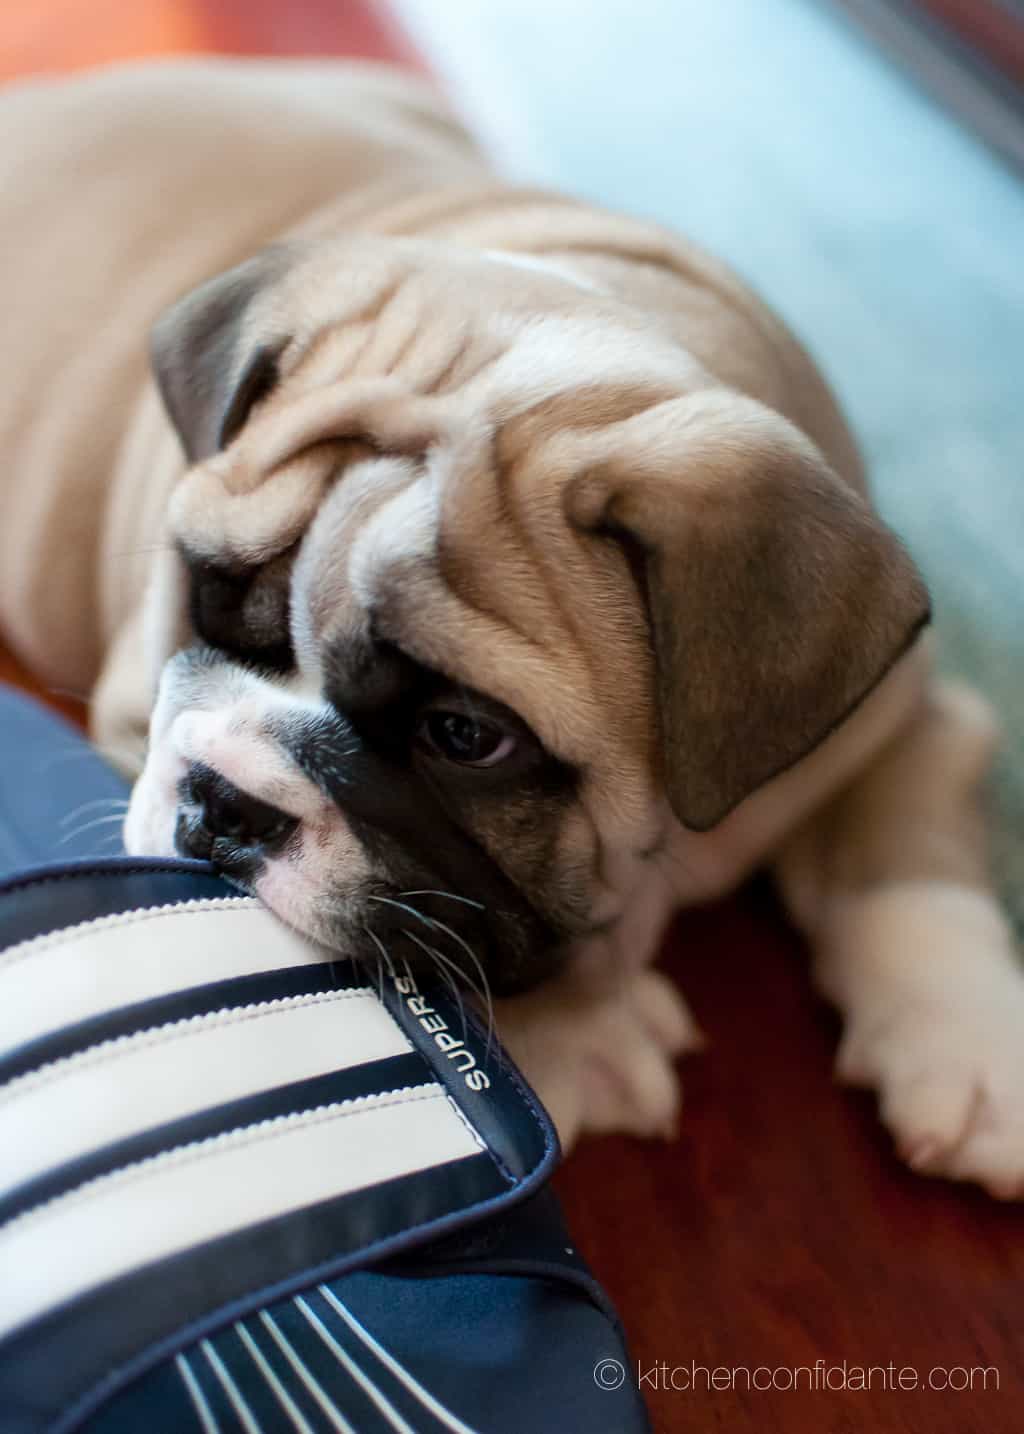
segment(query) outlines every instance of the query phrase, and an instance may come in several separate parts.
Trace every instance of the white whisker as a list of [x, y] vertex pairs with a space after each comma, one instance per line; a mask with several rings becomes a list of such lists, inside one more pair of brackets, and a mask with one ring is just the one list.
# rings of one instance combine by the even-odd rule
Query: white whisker
[[363, 929], [366, 935], [374, 942], [387, 966], [389, 976], [393, 983], [396, 975], [394, 963], [390, 955], [377, 935], [364, 925]]
[[443, 923], [435, 919], [431, 919], [430, 925], [444, 932], [464, 949], [473, 962], [479, 975], [482, 988], [481, 995], [486, 1007], [488, 1027], [487, 1032], [487, 1052], [489, 1056], [494, 1029], [493, 999], [484, 967], [478, 956], [461, 936]]
[[406, 928], [403, 928], [403, 934], [439, 963], [438, 973], [448, 986], [459, 1009], [462, 1027], [463, 1039], [467, 1034], [467, 1023], [464, 1006], [457, 982], [451, 973], [454, 972], [465, 980], [465, 976], [453, 962], [434, 947], [427, 944]]
[[404, 911], [433, 929], [442, 931], [460, 946], [466, 953], [474, 964], [480, 978], [480, 986], [475, 988], [484, 1004], [487, 1017], [487, 1035], [486, 1052], [489, 1057], [494, 1031], [493, 997], [482, 962], [463, 937], [446, 925], [435, 918], [429, 918], [412, 906], [386, 897], [370, 895], [369, 900], [385, 904]]
[[128, 798], [108, 797], [95, 799], [81, 804], [61, 819], [60, 824], [63, 828], [89, 811], [94, 809], [106, 807], [116, 808], [126, 811], [130, 804]]
[[78, 838], [94, 828], [106, 825], [115, 822], [122, 824], [124, 820], [124, 811], [95, 818], [68, 832], [59, 839], [58, 846]]
[[376, 902], [386, 904], [403, 911], [429, 926], [433, 926], [434, 922], [410, 905], [389, 898], [370, 894], [367, 899]]
[[413, 890], [411, 891], [403, 891], [398, 894], [404, 897], [411, 897], [421, 895], [433, 896], [448, 899], [468, 905], [482, 911], [486, 909], [483, 903], [471, 899], [451, 892], [436, 890]]

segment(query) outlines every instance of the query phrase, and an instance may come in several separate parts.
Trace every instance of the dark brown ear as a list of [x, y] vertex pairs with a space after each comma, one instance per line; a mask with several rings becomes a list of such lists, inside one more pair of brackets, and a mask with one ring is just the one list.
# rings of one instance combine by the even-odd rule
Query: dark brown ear
[[717, 824], [750, 793], [797, 761], [824, 739], [876, 685], [929, 619], [929, 599], [923, 581], [903, 547], [858, 494], [831, 471], [818, 451], [783, 419], [749, 400], [722, 394], [672, 401], [613, 429], [603, 430], [617, 450], [573, 480], [566, 494], [570, 521], [625, 542], [645, 592], [655, 656], [667, 795], [680, 821], [701, 832]]
[[156, 323], [151, 333], [151, 358], [158, 388], [190, 464], [203, 460], [227, 445], [243, 425], [253, 406], [271, 390], [277, 379], [277, 361], [288, 335], [266, 331], [253, 312], [256, 298], [281, 279], [293, 262], [287, 249], [277, 245], [205, 283], [174, 304]]

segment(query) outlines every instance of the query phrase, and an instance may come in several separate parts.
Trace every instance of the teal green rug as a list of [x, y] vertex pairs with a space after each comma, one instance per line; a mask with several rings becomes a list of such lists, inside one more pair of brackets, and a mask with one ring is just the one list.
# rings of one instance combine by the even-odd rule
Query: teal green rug
[[985, 691], [1003, 715], [1009, 734], [995, 785], [1003, 820], [998, 854], [1007, 897], [1024, 924], [1024, 184], [841, 20], [810, 0], [444, 0], [397, 0], [396, 7], [474, 125], [510, 170], [676, 226], [729, 259], [799, 331], [835, 384], [868, 455], [879, 505], [913, 550], [934, 589], [942, 663]]

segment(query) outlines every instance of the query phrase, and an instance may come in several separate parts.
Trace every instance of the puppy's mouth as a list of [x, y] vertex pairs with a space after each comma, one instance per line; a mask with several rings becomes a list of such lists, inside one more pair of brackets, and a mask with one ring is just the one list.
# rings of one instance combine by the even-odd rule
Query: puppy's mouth
[[[174, 844], [180, 855], [210, 862], [229, 880], [246, 889], [259, 891], [271, 860], [278, 858], [297, 866], [301, 859], [302, 836], [300, 819], [243, 791], [210, 766], [195, 762], [180, 781]], [[443, 981], [470, 991], [487, 1008], [492, 998], [491, 984], [483, 963], [466, 937], [458, 931], [460, 913], [453, 916], [451, 902], [474, 913], [484, 913], [484, 904], [458, 894], [432, 889], [396, 890], [383, 886], [364, 890], [350, 903], [349, 918], [359, 911], [366, 918], [363, 929], [372, 946], [371, 959], [380, 956], [378, 967], [394, 977], [400, 968], [431, 968]], [[338, 940], [338, 924], [331, 928], [332, 939]]]
[[258, 897], [282, 920], [329, 949], [387, 970], [428, 969], [483, 1000], [528, 989], [550, 974], [556, 945], [553, 933], [525, 897], [466, 834], [430, 804], [429, 791], [365, 750], [337, 712], [251, 670], [195, 652], [181, 654], [168, 665], [154, 712], [146, 767], [133, 792], [125, 827], [125, 846], [134, 855], [181, 855], [209, 862], [231, 882]]

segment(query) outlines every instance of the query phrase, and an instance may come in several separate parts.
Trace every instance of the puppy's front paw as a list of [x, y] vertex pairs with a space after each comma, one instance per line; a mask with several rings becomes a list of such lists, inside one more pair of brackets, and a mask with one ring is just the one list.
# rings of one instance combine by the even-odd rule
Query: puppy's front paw
[[657, 972], [645, 970], [630, 976], [613, 993], [596, 997], [586, 991], [582, 983], [568, 978], [530, 995], [497, 1003], [498, 1032], [551, 1114], [565, 1150], [583, 1133], [625, 1133], [646, 1137], [674, 1135], [682, 1096], [674, 1063], [679, 1056], [702, 1045], [701, 1034], [677, 989]]
[[904, 1159], [920, 1173], [978, 1182], [998, 1199], [1024, 1198], [1024, 981], [1007, 979], [996, 992], [948, 992], [944, 999], [893, 1012], [883, 1023], [850, 1027], [841, 1045], [837, 1069], [841, 1080], [876, 1087], [880, 1112]]

